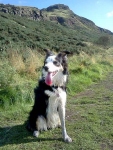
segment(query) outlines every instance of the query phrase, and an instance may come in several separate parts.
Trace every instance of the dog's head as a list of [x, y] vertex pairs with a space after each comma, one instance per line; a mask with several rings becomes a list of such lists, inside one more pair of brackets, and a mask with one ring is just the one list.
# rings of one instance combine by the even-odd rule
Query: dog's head
[[42, 75], [44, 79], [46, 84], [50, 86], [53, 85], [57, 85], [61, 84], [59, 85], [63, 84], [59, 82], [66, 82], [66, 78], [68, 74], [67, 65], [67, 55], [73, 54], [71, 52], [67, 51], [63, 51], [59, 53], [56, 55], [54, 55], [51, 51], [47, 50], [45, 50], [46, 52], [46, 57], [44, 63], [42, 74]]

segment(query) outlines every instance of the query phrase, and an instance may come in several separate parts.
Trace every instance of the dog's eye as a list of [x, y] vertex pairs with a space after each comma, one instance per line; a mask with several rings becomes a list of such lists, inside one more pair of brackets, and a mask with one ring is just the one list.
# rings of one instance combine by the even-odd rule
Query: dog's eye
[[54, 63], [56, 66], [57, 62], [58, 61], [53, 61], [53, 65]]
[[60, 64], [59, 62], [55, 61], [53, 61], [53, 64], [57, 66], [61, 65]]

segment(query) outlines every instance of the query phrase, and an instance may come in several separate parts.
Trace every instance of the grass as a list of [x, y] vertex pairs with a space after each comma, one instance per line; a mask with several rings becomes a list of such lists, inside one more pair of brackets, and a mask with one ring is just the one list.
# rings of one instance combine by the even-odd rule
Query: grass
[[42, 58], [39, 59], [40, 56], [41, 55], [28, 49], [27, 52], [27, 54], [25, 50], [22, 54], [21, 52], [21, 54], [16, 51], [17, 52], [13, 51], [15, 52], [10, 51], [9, 54], [7, 52], [7, 56], [4, 55], [0, 62], [0, 73], [1, 71], [0, 78], [0, 102], [1, 106], [7, 109], [11, 105], [17, 104], [23, 101], [24, 102], [28, 102], [32, 100], [33, 100], [33, 89], [36, 85], [37, 75], [39, 78], [40, 72], [39, 74], [41, 68], [40, 68], [42, 64]]
[[[113, 82], [112, 77], [113, 77], [113, 73], [103, 81], [100, 81], [99, 83], [92, 86], [88, 89], [87, 89], [83, 92], [68, 100], [67, 105], [66, 125], [68, 133], [72, 138], [73, 142], [69, 144], [64, 143], [61, 137], [61, 129], [49, 130], [51, 131], [43, 132], [41, 133], [38, 139], [34, 137], [28, 132], [26, 131], [24, 123], [26, 119], [31, 108], [30, 104], [21, 105], [13, 107], [10, 108], [10, 110], [2, 111], [0, 113], [1, 117], [0, 126], [0, 138], [1, 136], [0, 142], [1, 150], [16, 149], [23, 149], [34, 150], [39, 149], [46, 150], [51, 148], [51, 150], [59, 150], [59, 149], [63, 150], [68, 150], [68, 149], [72, 150], [76, 149], [77, 150], [111, 150], [113, 147], [113, 132], [112, 128], [113, 120], [112, 114], [113, 116], [113, 101], [112, 103], [113, 96], [112, 89], [109, 87], [113, 86]], [[106, 82], [110, 82], [107, 84], [110, 86], [106, 86]], [[105, 93], [106, 90], [106, 95]]]
[[[29, 49], [25, 49], [27, 50], [21, 52], [15, 51], [10, 51], [10, 50], [6, 53], [3, 52], [1, 56], [0, 66], [0, 79], [1, 83], [0, 90], [0, 100], [1, 104], [0, 113], [1, 118], [0, 121], [0, 150], [17, 149], [26, 149], [30, 150], [35, 149], [50, 150], [50, 146], [52, 150], [76, 150], [109, 150], [113, 148], [113, 134], [112, 130], [113, 118], [112, 119], [113, 104], [112, 100], [113, 96], [112, 90], [113, 80], [113, 73], [104, 81], [102, 81], [108, 73], [112, 68], [112, 56], [108, 53], [112, 51], [112, 48], [107, 53], [94, 55], [90, 56], [86, 53], [82, 53], [69, 58], [69, 70], [70, 74], [68, 88], [68, 96], [66, 116], [66, 125], [68, 133], [73, 140], [72, 144], [67, 144], [63, 142], [61, 134], [61, 129], [57, 129], [44, 132], [40, 135], [38, 139], [33, 137], [25, 128], [25, 122], [27, 118], [33, 104], [33, 90], [37, 83], [37, 78], [39, 78], [42, 64], [44, 59], [43, 55]], [[92, 83], [96, 83], [100, 81], [100, 83], [94, 85], [89, 87]]]

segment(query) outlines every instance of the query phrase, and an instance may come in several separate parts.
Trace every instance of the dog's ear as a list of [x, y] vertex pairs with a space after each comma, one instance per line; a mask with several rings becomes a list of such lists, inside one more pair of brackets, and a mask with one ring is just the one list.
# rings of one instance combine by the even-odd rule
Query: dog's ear
[[46, 53], [46, 57], [53, 55], [53, 53], [48, 49], [44, 49], [44, 50]]
[[67, 56], [72, 56], [74, 54], [72, 52], [65, 50], [63, 51], [62, 51], [56, 56], [61, 57], [62, 57], [65, 58], [63, 57], [67, 58]]
[[69, 51], [65, 50], [60, 52], [64, 55], [62, 56], [72, 56], [73, 54], [74, 53]]

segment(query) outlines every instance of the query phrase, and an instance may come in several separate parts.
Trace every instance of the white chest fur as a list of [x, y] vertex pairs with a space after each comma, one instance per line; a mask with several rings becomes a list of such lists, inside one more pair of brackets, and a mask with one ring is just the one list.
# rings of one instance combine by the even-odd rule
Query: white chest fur
[[60, 88], [56, 89], [58, 90], [54, 89], [54, 92], [47, 90], [45, 92], [49, 97], [49, 102], [48, 107], [46, 111], [48, 112], [46, 112], [47, 114], [47, 127], [50, 128], [54, 128], [61, 125], [58, 111], [60, 105], [60, 107], [65, 107], [66, 99], [66, 94], [64, 90]]

